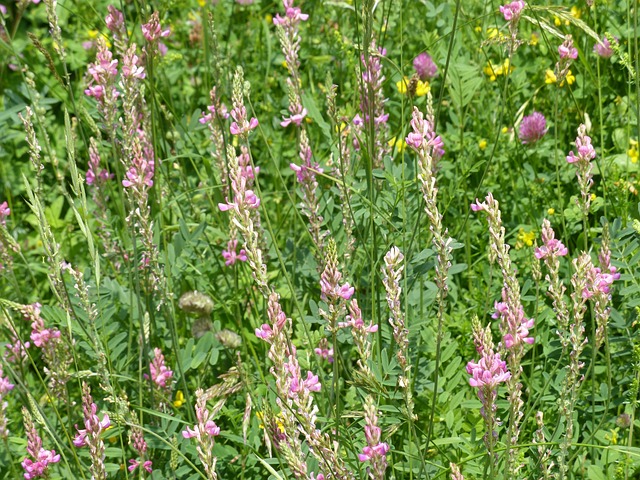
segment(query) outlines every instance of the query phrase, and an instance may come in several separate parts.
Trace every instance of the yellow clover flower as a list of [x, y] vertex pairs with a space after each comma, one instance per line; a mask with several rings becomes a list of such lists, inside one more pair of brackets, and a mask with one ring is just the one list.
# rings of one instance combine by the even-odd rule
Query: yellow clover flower
[[[571, 84], [575, 83], [576, 78], [575, 77], [572, 73], [571, 70], [569, 70], [566, 75], [565, 80], [568, 85], [573, 85]], [[560, 86], [563, 86], [565, 82], [563, 81]]]
[[534, 231], [526, 232], [524, 228], [520, 228], [517, 236], [517, 240], [515, 248], [519, 249], [526, 245], [526, 246], [531, 247], [536, 236]]
[[389, 140], [388, 143], [389, 147], [394, 148], [394, 146], [398, 153], [402, 154], [405, 150], [407, 145], [405, 140], [402, 138], [398, 138], [394, 136], [394, 137]]
[[485, 139], [481, 139], [478, 144], [480, 150], [485, 150], [488, 144], [486, 140]]
[[427, 95], [430, 91], [430, 86], [429, 82], [423, 82], [422, 80], [418, 80], [416, 88], [415, 95], [419, 97]]
[[557, 78], [553, 70], [547, 69], [545, 73], [545, 83], [548, 84], [553, 84], [557, 82]]
[[185, 400], [184, 393], [180, 390], [176, 391], [175, 399], [173, 403], [173, 404], [175, 408], [179, 408], [184, 404]]
[[396, 86], [400, 94], [406, 94], [408, 88], [409, 78], [405, 76], [401, 81], [396, 82]]

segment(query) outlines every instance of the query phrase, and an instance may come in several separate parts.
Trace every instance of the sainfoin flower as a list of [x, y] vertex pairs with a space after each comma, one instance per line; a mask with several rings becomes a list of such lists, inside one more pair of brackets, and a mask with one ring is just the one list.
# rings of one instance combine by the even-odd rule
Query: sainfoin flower
[[6, 219], [10, 214], [10, 207], [9, 209], [8, 204], [5, 200], [4, 202], [0, 204], [0, 225], [6, 225]]
[[524, 117], [520, 125], [519, 138], [523, 144], [533, 144], [540, 140], [547, 132], [545, 116], [535, 110], [531, 115]]
[[470, 386], [481, 389], [487, 389], [494, 390], [499, 384], [507, 381], [511, 376], [510, 372], [507, 370], [506, 363], [500, 359], [500, 353], [495, 353], [489, 351], [483, 353], [483, 355], [477, 363], [471, 361], [467, 363], [466, 370], [472, 376], [469, 380]]
[[158, 12], [154, 12], [151, 17], [147, 23], [142, 25], [141, 27], [143, 35], [150, 43], [154, 42], [162, 37], [168, 37], [171, 33], [169, 29], [162, 30], [160, 24]]
[[551, 227], [550, 221], [546, 220], [542, 224], [542, 238], [543, 244], [541, 247], [537, 247], [534, 254], [538, 260], [542, 260], [546, 258], [563, 257], [569, 253], [569, 252], [562, 242], [555, 237], [555, 233]]
[[165, 360], [163, 354], [159, 348], [154, 348], [154, 358], [150, 365], [151, 378], [154, 383], [163, 388], [167, 388], [170, 386], [167, 382], [171, 379], [173, 375], [173, 371], [168, 368], [165, 364]]
[[422, 81], [429, 80], [433, 79], [438, 73], [438, 69], [431, 56], [428, 53], [424, 52], [414, 58], [413, 62], [413, 66], [418, 76]]
[[245, 249], [241, 249], [237, 253], [237, 239], [228, 240], [227, 249], [222, 251], [222, 255], [225, 260], [225, 265], [228, 266], [235, 264], [237, 260], [238, 261], [247, 262], [247, 257]]
[[[129, 462], [131, 464], [128, 468], [129, 472], [133, 472], [139, 465], [140, 467], [140, 461], [139, 461], [135, 459], [130, 459]], [[142, 468], [144, 468], [147, 472], [152, 473], [152, 461], [148, 460], [143, 463], [142, 464]]]
[[517, 22], [525, 6], [525, 2], [521, 0], [517, 0], [500, 7], [500, 11], [503, 15], [505, 21], [510, 22]]
[[54, 450], [47, 450], [43, 448], [42, 440], [36, 429], [29, 411], [24, 406], [22, 410], [23, 415], [27, 440], [27, 452], [31, 458], [25, 458], [21, 464], [25, 472], [23, 477], [27, 480], [38, 478], [48, 478], [48, 473], [49, 464], [60, 462], [60, 455], [56, 454]]

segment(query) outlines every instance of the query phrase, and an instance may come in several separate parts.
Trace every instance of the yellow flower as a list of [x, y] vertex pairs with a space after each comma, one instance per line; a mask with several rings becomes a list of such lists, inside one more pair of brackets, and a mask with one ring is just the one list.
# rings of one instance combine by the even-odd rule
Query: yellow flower
[[485, 150], [487, 146], [488, 143], [487, 142], [485, 139], [481, 139], [478, 144], [480, 150]]
[[266, 14], [265, 17], [264, 17], [267, 24], [272, 24], [273, 20], [273, 18], [271, 14]]
[[87, 32], [90, 39], [94, 39], [97, 38], [99, 32], [96, 30], [90, 30]]
[[399, 154], [403, 153], [405, 149], [407, 144], [403, 138], [399, 138], [393, 137], [388, 142], [389, 147], [394, 148], [398, 151]]
[[609, 441], [610, 441], [612, 445], [616, 445], [618, 441], [618, 428], [610, 430], [611, 434], [605, 434], [604, 438]]
[[175, 408], [179, 408], [184, 404], [185, 400], [183, 392], [179, 389], [176, 393], [175, 398], [173, 404]]
[[526, 246], [531, 247], [536, 236], [534, 231], [526, 232], [524, 228], [520, 228], [517, 236], [516, 249], [521, 248], [526, 245]]
[[398, 88], [399, 93], [404, 94], [408, 93], [407, 92], [408, 85], [409, 81], [409, 78], [405, 76], [401, 81], [396, 82], [397, 90]]
[[476, 26], [475, 28], [475, 32], [477, 33], [481, 33], [482, 31], [482, 27], [480, 26]]
[[547, 214], [551, 216], [555, 214], [555, 210], [554, 208], [550, 208], [547, 210]]
[[483, 72], [489, 77], [490, 81], [495, 81], [498, 76], [502, 75], [506, 75], [512, 72], [516, 68], [510, 65], [509, 59], [505, 59], [504, 64], [494, 64], [490, 62], [483, 68]]
[[288, 68], [288, 64], [287, 64], [286, 60], [283, 60], [281, 63], [282, 67], [286, 69]]
[[629, 158], [632, 163], [636, 163], [638, 162], [639, 154], [638, 150], [636, 146], [632, 145], [630, 149], [626, 152]]
[[554, 25], [557, 26], [561, 26], [562, 24], [562, 23], [559, 17], [555, 16], [554, 17]]
[[581, 18], [581, 10], [575, 5], [571, 7], [570, 11], [570, 15], [575, 18], [577, 19]]
[[487, 38], [491, 39], [497, 37], [499, 33], [499, 30], [496, 28], [488, 28], [487, 31]]
[[488, 76], [489, 76], [490, 81], [495, 81], [498, 75], [496, 71], [499, 67], [498, 65], [495, 65], [489, 62], [483, 69], [483, 72]]
[[[282, 418], [283, 418], [281, 413], [275, 417], [276, 425], [279, 431], [284, 434], [285, 432], [285, 427]], [[256, 412], [256, 417], [258, 418], [259, 422], [259, 427], [260, 429], [264, 429], [264, 425], [263, 421], [264, 419], [264, 415], [261, 411], [257, 411], [259, 412]]]
[[539, 41], [539, 36], [537, 33], [533, 32], [531, 35], [529, 43], [529, 45], [534, 46], [538, 45]]
[[552, 70], [548, 69], [547, 69], [545, 73], [545, 83], [548, 84], [552, 84], [557, 82], [557, 78], [555, 74]]
[[424, 96], [428, 94], [430, 90], [430, 87], [429, 82], [424, 82], [420, 80], [418, 80], [416, 88], [415, 95], [419, 97]]
[[592, 193], [590, 196], [590, 200], [592, 201], [596, 201], [595, 200], [597, 197], [595, 193]]
[[206, 0], [198, 0], [198, 3], [200, 7], [204, 7], [206, 4]]
[[[568, 85], [571, 85], [576, 82], [574, 81], [576, 80], [574, 75], [572, 73], [570, 69], [567, 73], [565, 80]], [[564, 82], [562, 82], [561, 86], [563, 86]]]
[[505, 126], [501, 129], [501, 133], [505, 134], [509, 132], [509, 128], [506, 126]]

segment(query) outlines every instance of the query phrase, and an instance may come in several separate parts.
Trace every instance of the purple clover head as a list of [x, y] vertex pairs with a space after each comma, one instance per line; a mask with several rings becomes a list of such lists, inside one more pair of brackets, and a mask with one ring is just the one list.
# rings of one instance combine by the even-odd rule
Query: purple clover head
[[413, 61], [413, 66], [417, 74], [422, 81], [427, 81], [432, 79], [437, 76], [438, 72], [438, 68], [429, 54], [424, 52], [415, 57]]
[[547, 132], [545, 116], [540, 113], [535, 111], [530, 115], [524, 117], [520, 126], [519, 137], [523, 144], [533, 144], [540, 140]]
[[601, 41], [596, 43], [594, 47], [594, 52], [599, 56], [603, 58], [610, 58], [614, 53], [610, 42], [605, 35]]

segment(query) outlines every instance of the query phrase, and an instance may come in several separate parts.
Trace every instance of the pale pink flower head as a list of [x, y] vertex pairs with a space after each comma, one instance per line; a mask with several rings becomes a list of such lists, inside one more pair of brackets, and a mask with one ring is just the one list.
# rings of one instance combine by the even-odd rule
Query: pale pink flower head
[[500, 7], [500, 11], [503, 15], [505, 21], [510, 22], [517, 22], [525, 6], [525, 2], [521, 0], [517, 0]]
[[148, 42], [152, 43], [163, 37], [168, 37], [171, 33], [169, 28], [162, 30], [160, 24], [158, 12], [156, 10], [152, 15], [148, 22], [142, 25], [141, 27], [143, 35]]
[[565, 256], [568, 254], [568, 250], [561, 241], [555, 238], [555, 233], [547, 219], [544, 219], [542, 227], [542, 238], [543, 244], [541, 247], [537, 247], [534, 254], [536, 258], [540, 260], [548, 258], [553, 260], [556, 257]]
[[7, 201], [4, 201], [4, 202], [0, 204], [0, 225], [6, 225], [6, 219], [10, 214], [10, 209]]
[[108, 7], [108, 14], [105, 19], [107, 27], [110, 31], [118, 33], [120, 32], [124, 25], [124, 16], [122, 12], [110, 4]]
[[427, 81], [432, 79], [437, 76], [438, 72], [438, 68], [429, 54], [424, 51], [414, 58], [413, 62], [413, 66], [419, 78], [423, 81]]
[[382, 442], [372, 447], [370, 446], [364, 446], [362, 453], [358, 454], [358, 457], [361, 462], [369, 461], [376, 457], [383, 457], [387, 454], [390, 449], [389, 445], [385, 442]]
[[512, 376], [507, 369], [506, 362], [502, 361], [499, 353], [490, 352], [484, 352], [478, 363], [468, 362], [466, 369], [471, 376], [469, 382], [472, 387], [481, 389], [486, 387], [492, 390], [496, 388], [499, 384], [507, 381]]
[[568, 163], [577, 163], [579, 162], [588, 163], [596, 157], [596, 152], [591, 142], [591, 138], [586, 134], [586, 125], [581, 124], [578, 129], [578, 135], [576, 138], [575, 145], [577, 149], [577, 156], [572, 150], [566, 158]]
[[168, 384], [173, 376], [173, 371], [168, 368], [165, 364], [165, 359], [160, 349], [158, 348], [154, 348], [154, 358], [150, 365], [151, 378], [154, 383], [160, 387], [165, 388], [169, 388], [171, 384]]
[[561, 59], [570, 59], [575, 60], [578, 56], [578, 50], [574, 47], [573, 42], [571, 36], [567, 36], [566, 40], [558, 48], [558, 52]]
[[48, 468], [50, 463], [58, 463], [60, 460], [60, 455], [55, 453], [55, 450], [47, 450], [43, 448], [40, 448], [35, 462], [28, 458], [24, 459], [21, 465], [25, 471], [24, 478], [28, 480], [39, 478], [48, 478]]
[[540, 140], [547, 132], [545, 116], [535, 110], [531, 115], [525, 116], [522, 120], [520, 127], [519, 136], [522, 144], [533, 144]]

